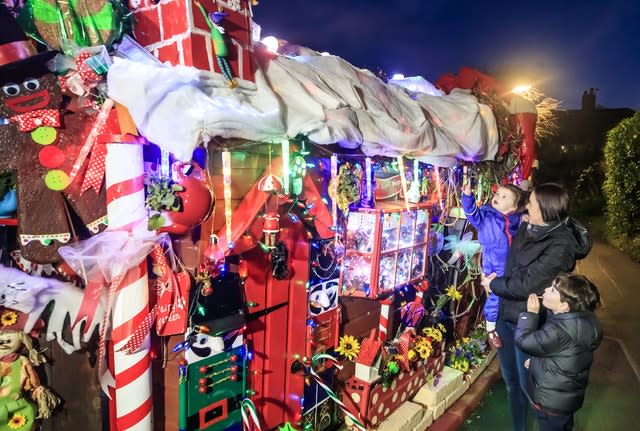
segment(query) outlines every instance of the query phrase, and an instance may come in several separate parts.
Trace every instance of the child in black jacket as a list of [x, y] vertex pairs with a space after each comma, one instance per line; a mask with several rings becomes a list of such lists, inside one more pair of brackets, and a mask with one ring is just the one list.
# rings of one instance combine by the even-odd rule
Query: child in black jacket
[[531, 355], [529, 363], [524, 365], [529, 369], [528, 394], [538, 417], [540, 431], [570, 431], [573, 427], [573, 414], [582, 407], [594, 350], [599, 346], [602, 339], [601, 325], [593, 312], [600, 301], [600, 296], [597, 288], [586, 277], [575, 274], [562, 274], [555, 278], [550, 287], [546, 288], [542, 297], [542, 303], [548, 310], [546, 322], [538, 330], [540, 305], [539, 299], [534, 293], [528, 297], [527, 311], [520, 314], [515, 337], [516, 343], [521, 350]]

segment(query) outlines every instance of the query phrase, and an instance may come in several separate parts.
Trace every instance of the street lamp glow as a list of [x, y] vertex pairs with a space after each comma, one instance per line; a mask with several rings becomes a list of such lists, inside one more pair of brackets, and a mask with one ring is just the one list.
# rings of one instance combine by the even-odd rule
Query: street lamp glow
[[273, 53], [277, 53], [278, 51], [279, 46], [279, 42], [277, 38], [273, 36], [268, 36], [264, 38], [263, 38], [261, 42], [266, 46], [269, 51]]
[[512, 92], [518, 94], [522, 94], [528, 92], [531, 88], [533, 86], [526, 84], [524, 85], [519, 85], [513, 88]]

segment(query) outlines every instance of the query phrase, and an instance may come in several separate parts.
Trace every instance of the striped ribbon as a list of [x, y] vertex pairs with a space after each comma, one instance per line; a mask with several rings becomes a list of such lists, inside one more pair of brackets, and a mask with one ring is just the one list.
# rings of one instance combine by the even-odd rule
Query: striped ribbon
[[329, 360], [337, 368], [341, 370], [344, 367], [338, 363], [334, 357], [324, 353], [313, 356], [312, 360], [312, 364], [310, 368], [310, 373], [318, 385], [322, 387], [326, 392], [327, 394], [353, 422], [356, 427], [357, 428], [362, 431], [366, 431], [366, 428], [338, 397], [329, 386], [326, 385], [322, 379], [313, 368], [313, 363], [324, 360]]

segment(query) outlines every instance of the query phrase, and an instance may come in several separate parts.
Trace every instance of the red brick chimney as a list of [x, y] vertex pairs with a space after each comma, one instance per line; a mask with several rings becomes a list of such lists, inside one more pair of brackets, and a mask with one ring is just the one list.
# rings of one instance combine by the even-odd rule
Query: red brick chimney
[[[168, 62], [174, 65], [192, 66], [199, 69], [220, 72], [211, 41], [209, 27], [193, 0], [130, 0], [130, 7], [134, 17], [134, 35], [137, 41], [163, 62]], [[227, 59], [231, 67], [234, 77], [253, 81], [255, 68], [252, 59], [252, 15], [250, 0], [200, 0], [207, 12], [224, 12], [228, 14], [221, 24], [225, 30], [225, 38], [229, 53]]]

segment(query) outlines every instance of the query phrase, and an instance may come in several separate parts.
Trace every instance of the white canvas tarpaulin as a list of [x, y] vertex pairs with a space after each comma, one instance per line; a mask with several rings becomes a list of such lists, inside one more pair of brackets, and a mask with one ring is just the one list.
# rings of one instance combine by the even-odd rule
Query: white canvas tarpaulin
[[190, 160], [193, 149], [213, 137], [238, 138], [255, 141], [273, 141], [302, 134], [307, 135], [312, 142], [323, 145], [336, 143], [353, 148], [359, 146], [365, 154], [392, 156], [403, 155], [441, 166], [453, 165], [456, 158], [476, 161], [494, 159], [498, 148], [498, 137], [495, 119], [490, 108], [464, 90], [456, 90], [445, 96], [411, 92], [399, 85], [386, 84], [368, 70], [360, 69], [335, 56], [310, 56], [288, 57], [262, 53], [258, 55], [259, 66], [254, 83], [240, 80], [238, 89], [228, 89], [222, 75], [184, 67], [138, 63], [117, 58], [108, 73], [109, 97], [127, 107], [141, 133], [151, 141], [172, 152], [180, 160]]

